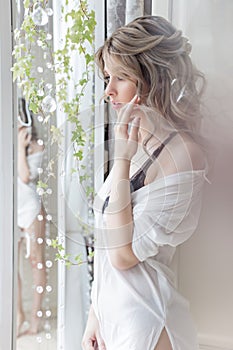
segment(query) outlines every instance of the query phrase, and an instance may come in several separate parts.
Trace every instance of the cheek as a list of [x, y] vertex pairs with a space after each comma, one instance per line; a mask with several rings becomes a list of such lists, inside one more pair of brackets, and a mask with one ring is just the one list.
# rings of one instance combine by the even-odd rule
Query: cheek
[[132, 98], [134, 97], [137, 92], [137, 88], [136, 85], [130, 85], [132, 86], [128, 86], [127, 90], [125, 91], [127, 91], [127, 95]]

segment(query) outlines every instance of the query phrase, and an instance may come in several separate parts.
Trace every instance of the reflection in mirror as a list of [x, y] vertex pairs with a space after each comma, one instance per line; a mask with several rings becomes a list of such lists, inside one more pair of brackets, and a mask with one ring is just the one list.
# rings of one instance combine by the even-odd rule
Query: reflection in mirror
[[[44, 190], [37, 186], [38, 180], [42, 177], [48, 161], [48, 157], [46, 147], [48, 147], [44, 128], [29, 111], [27, 104], [24, 98], [18, 98], [19, 104], [18, 108], [20, 119], [18, 122], [18, 208], [17, 212], [18, 222], [18, 285], [17, 308], [17, 350], [32, 348], [35, 343], [39, 344], [49, 340], [51, 345], [55, 345], [56, 315], [56, 272], [53, 267], [54, 253], [50, 246], [51, 238], [54, 230], [51, 220], [52, 202], [45, 199]], [[46, 186], [46, 191], [47, 195], [54, 195], [51, 187]], [[30, 113], [31, 122], [31, 126], [27, 126], [29, 118], [27, 113]], [[44, 139], [39, 138], [43, 135]]]
[[24, 125], [31, 125], [27, 121], [29, 113], [25, 99], [19, 98], [19, 110], [20, 120], [18, 126], [18, 225], [20, 233], [19, 242], [19, 259], [22, 244], [22, 240], [26, 239], [26, 251], [25, 258], [29, 259], [31, 265], [33, 282], [34, 286], [33, 290], [31, 312], [28, 329], [24, 330], [25, 316], [22, 300], [22, 282], [20, 270], [18, 273], [18, 294], [17, 335], [29, 334], [30, 335], [39, 333], [40, 321], [43, 293], [46, 283], [44, 252], [45, 230], [46, 221], [45, 218], [45, 209], [37, 192], [36, 185], [38, 178], [38, 170], [41, 166], [44, 148], [38, 141], [37, 132], [33, 122], [30, 127]]
[[[17, 144], [18, 156], [17, 160], [18, 170], [17, 195], [17, 221], [18, 229], [15, 235], [15, 241], [18, 247], [17, 277], [18, 282], [17, 295], [17, 317], [15, 321], [17, 338], [16, 350], [41, 349], [56, 350], [57, 346], [56, 332], [57, 326], [57, 265], [55, 261], [55, 252], [50, 243], [57, 237], [56, 214], [57, 198], [56, 181], [56, 166], [57, 148], [56, 144], [51, 145], [51, 123], [55, 124], [52, 112], [57, 108], [50, 104], [54, 101], [50, 95], [50, 90], [54, 80], [54, 74], [45, 59], [49, 51], [52, 40], [52, 26], [48, 19], [52, 13], [48, 3], [48, 12], [43, 18], [47, 17], [47, 22], [42, 24], [48, 33], [47, 37], [48, 45], [42, 47], [39, 41], [32, 42], [29, 37], [30, 29], [26, 35], [24, 30], [20, 35], [15, 32], [16, 45], [15, 51], [20, 46], [23, 52], [19, 54], [24, 58], [24, 49], [29, 49], [34, 58], [33, 65], [30, 72], [33, 79], [29, 85], [33, 86], [33, 82], [37, 83], [42, 80], [48, 85], [40, 90], [34, 88], [34, 99], [29, 102], [25, 87], [27, 83], [28, 75], [22, 81], [22, 85], [18, 84], [15, 101], [18, 101], [16, 121], [18, 134]], [[25, 4], [22, 0], [15, 0], [16, 10], [16, 28], [20, 28], [25, 18], [34, 20], [28, 24], [39, 32], [42, 27], [39, 22], [41, 7], [35, 5], [32, 12], [33, 16], [27, 16], [27, 10], [24, 10]], [[35, 110], [35, 103], [38, 97], [47, 101], [44, 110]]]
[[[30, 1], [16, 0], [17, 15], [15, 35], [13, 79], [17, 81], [18, 121], [18, 236], [18, 291], [17, 350], [38, 349], [79, 349], [90, 300], [90, 285], [92, 278], [92, 249], [92, 233], [88, 236], [82, 225], [83, 216], [92, 221], [93, 215], [91, 207], [93, 187], [90, 176], [93, 172], [93, 163], [83, 152], [89, 153], [93, 161], [92, 141], [94, 133], [92, 128], [94, 111], [93, 106], [93, 50], [95, 19], [94, 12], [88, 9], [89, 1], [77, 1], [75, 11], [67, 1], [64, 9], [61, 1], [56, 2], [52, 11], [50, 1]], [[81, 266], [73, 266], [66, 270], [70, 254], [75, 256], [80, 254], [86, 263]], [[83, 215], [81, 222], [76, 211], [68, 213], [68, 197], [74, 205], [75, 211], [80, 205]], [[89, 181], [85, 203], [81, 199], [79, 193]], [[83, 114], [84, 123], [78, 118], [84, 108], [89, 110]], [[80, 17], [83, 26], [86, 31], [80, 30]], [[27, 218], [27, 222], [22, 221], [21, 215]], [[71, 197], [65, 192], [71, 189]], [[80, 169], [85, 171], [77, 177]], [[83, 166], [82, 159], [89, 164]], [[55, 253], [59, 260], [55, 263]], [[78, 41], [76, 35], [80, 36]]]

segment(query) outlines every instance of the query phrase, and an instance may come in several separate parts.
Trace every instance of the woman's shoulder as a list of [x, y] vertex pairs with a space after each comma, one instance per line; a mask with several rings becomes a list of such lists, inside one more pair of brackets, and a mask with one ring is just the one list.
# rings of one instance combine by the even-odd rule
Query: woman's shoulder
[[174, 148], [174, 156], [177, 161], [177, 166], [181, 168], [180, 170], [182, 171], [195, 170], [204, 170], [206, 166], [206, 159], [203, 148], [202, 148], [200, 144], [192, 138], [192, 137], [185, 133], [181, 133], [178, 135], [178, 139], [175, 147]]
[[206, 167], [206, 161], [204, 153], [200, 145], [196, 142], [188, 135], [184, 133], [177, 133], [176, 137], [173, 138], [166, 146], [160, 154], [155, 163], [154, 166], [150, 167], [147, 173], [146, 179], [145, 183], [149, 183], [159, 178], [163, 178], [172, 174], [179, 173], [196, 170], [204, 170]]

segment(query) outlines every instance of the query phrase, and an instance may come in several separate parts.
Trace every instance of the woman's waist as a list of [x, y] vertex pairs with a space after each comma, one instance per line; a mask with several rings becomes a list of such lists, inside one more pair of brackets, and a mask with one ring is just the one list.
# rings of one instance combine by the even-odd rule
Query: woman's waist
[[[96, 293], [96, 297], [98, 304], [103, 304], [110, 305], [116, 310], [124, 308], [133, 307], [141, 304], [142, 308], [153, 306], [153, 308], [157, 306], [163, 308], [165, 307], [164, 302], [166, 301], [162, 297], [163, 289], [172, 290], [173, 288], [168, 281], [164, 283], [164, 279], [161, 287], [160, 278], [157, 271], [145, 263], [141, 263], [130, 269], [123, 272], [112, 267], [106, 259], [100, 266], [96, 265], [95, 269]], [[167, 293], [168, 297], [171, 293]]]

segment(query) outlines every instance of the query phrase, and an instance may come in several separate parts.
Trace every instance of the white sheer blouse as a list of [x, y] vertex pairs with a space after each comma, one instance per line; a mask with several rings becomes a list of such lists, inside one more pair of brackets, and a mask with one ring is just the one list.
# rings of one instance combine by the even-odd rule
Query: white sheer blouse
[[157, 180], [139, 189], [131, 194], [134, 224], [132, 248], [140, 263], [130, 269], [123, 271], [119, 271], [112, 266], [107, 251], [104, 246], [105, 223], [102, 207], [111, 187], [111, 173], [97, 196], [95, 202], [96, 225], [95, 274], [92, 295], [92, 303], [100, 324], [100, 329], [108, 350], [154, 350], [162, 330], [165, 327], [174, 350], [198, 350], [195, 327], [190, 316], [188, 303], [177, 291], [174, 285], [174, 278], [170, 265], [175, 252], [176, 246], [186, 241], [192, 234], [197, 226], [201, 207], [201, 197], [205, 176], [205, 170], [196, 170], [172, 174]]

